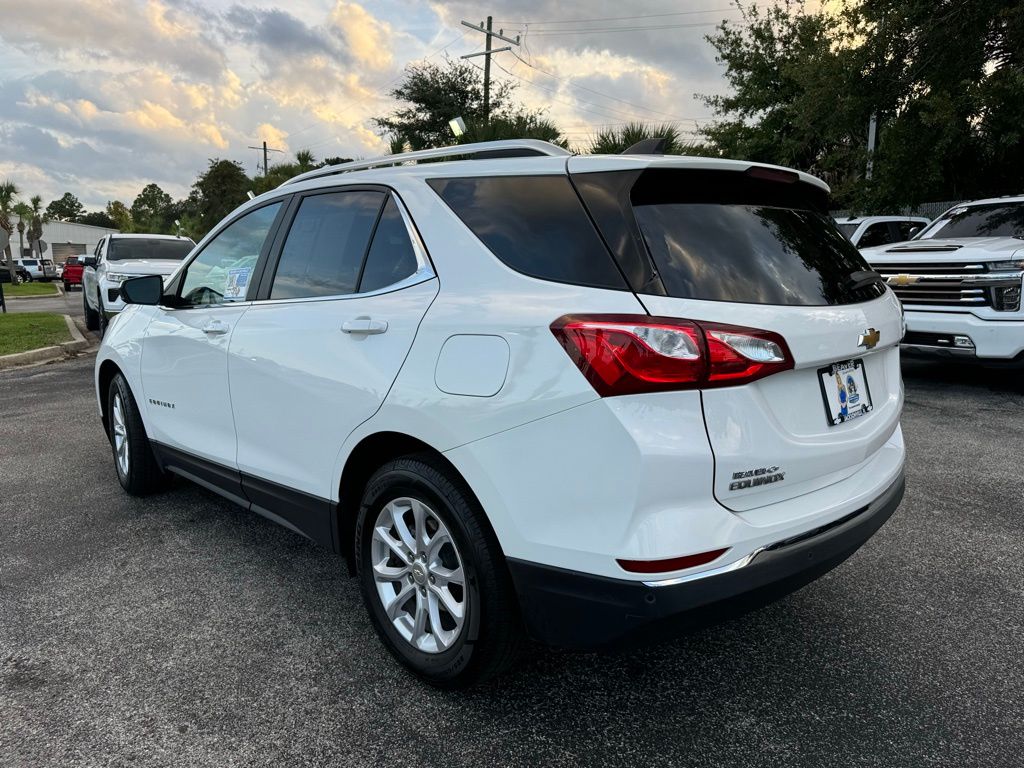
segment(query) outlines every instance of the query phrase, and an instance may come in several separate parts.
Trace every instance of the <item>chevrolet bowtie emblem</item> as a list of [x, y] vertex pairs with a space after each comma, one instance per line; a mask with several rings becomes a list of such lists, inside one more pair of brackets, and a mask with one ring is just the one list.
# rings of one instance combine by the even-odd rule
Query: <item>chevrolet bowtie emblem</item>
[[892, 275], [888, 277], [886, 282], [891, 285], [904, 286], [918, 282], [918, 277], [908, 274], [902, 273], [900, 274]]
[[874, 348], [880, 340], [880, 332], [873, 328], [868, 328], [859, 335], [858, 346], [861, 346], [870, 349]]

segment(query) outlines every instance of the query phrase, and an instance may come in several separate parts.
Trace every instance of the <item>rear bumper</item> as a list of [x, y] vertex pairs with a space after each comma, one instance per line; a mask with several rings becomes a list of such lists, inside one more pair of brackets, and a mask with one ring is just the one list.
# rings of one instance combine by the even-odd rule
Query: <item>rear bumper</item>
[[[934, 312], [907, 310], [905, 314], [908, 334], [919, 337], [936, 337], [935, 342], [918, 344], [903, 344], [906, 351], [942, 356], [1012, 360], [1024, 353], [1024, 320], [1003, 319], [983, 320], [972, 314], [955, 312]], [[974, 347], [956, 348], [942, 340], [958, 335], [970, 337]]]
[[898, 507], [904, 492], [903, 474], [870, 504], [831, 525], [761, 549], [741, 564], [661, 582], [642, 582], [608, 578], [512, 559], [508, 560], [529, 632], [537, 639], [554, 646], [578, 649], [614, 648], [672, 636], [715, 623], [775, 601], [825, 574], [848, 558], [884, 524]]

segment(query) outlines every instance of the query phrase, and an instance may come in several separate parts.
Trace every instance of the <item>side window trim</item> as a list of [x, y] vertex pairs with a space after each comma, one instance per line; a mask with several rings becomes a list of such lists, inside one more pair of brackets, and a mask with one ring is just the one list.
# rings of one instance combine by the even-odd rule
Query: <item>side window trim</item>
[[183, 278], [193, 263], [222, 232], [244, 217], [270, 205], [280, 205], [279, 209], [263, 243], [254, 271], [261, 273], [281, 225], [285, 212], [290, 209], [294, 196], [280, 196], [266, 201], [263, 205], [248, 208], [238, 215], [220, 222], [217, 227], [204, 237], [205, 243], [191, 254], [177, 271], [172, 281], [166, 285], [161, 306], [166, 309], [185, 310], [200, 308], [206, 309], [229, 306], [237, 306], [252, 302], [253, 298], [255, 280], [250, 280], [250, 287], [244, 300], [216, 304], [180, 305], [180, 294], [183, 284]]
[[[316, 189], [294, 195], [286, 218], [277, 223], [277, 231], [271, 251], [264, 266], [258, 288], [254, 296], [247, 297], [248, 302], [261, 304], [298, 303], [320, 301], [333, 301], [376, 296], [400, 290], [436, 277], [432, 261], [416, 225], [397, 191], [385, 185], [372, 184], [348, 184]], [[366, 259], [382, 215], [389, 199], [394, 198], [413, 248], [417, 262], [417, 271], [402, 280], [374, 291], [322, 296], [276, 299], [270, 299], [272, 283], [284, 245], [298, 209], [303, 199], [321, 194], [336, 193], [346, 191], [377, 191], [385, 194], [364, 253], [357, 284], [361, 281]]]

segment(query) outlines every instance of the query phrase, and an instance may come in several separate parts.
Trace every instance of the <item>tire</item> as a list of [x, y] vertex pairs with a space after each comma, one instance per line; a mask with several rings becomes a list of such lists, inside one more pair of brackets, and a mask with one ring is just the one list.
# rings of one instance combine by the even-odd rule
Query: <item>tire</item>
[[71, 290], [70, 283], [66, 282], [63, 282], [63, 289], [65, 293], [67, 293]]
[[33, 278], [31, 274], [29, 272], [23, 279], [24, 282], [29, 283], [33, 282]]
[[[462, 688], [492, 679], [514, 664], [524, 635], [517, 598], [498, 541], [466, 483], [448, 466], [434, 457], [424, 454], [397, 459], [382, 466], [367, 482], [356, 526], [356, 571], [371, 620], [382, 641], [399, 662], [426, 682], [441, 688]], [[409, 559], [409, 547], [405, 545], [396, 520], [407, 522], [405, 540], [421, 546], [430, 557]], [[422, 528], [430, 537], [428, 544], [414, 541], [414, 520], [424, 519]], [[393, 544], [386, 543], [380, 533], [385, 523], [394, 523], [385, 531]], [[456, 578], [461, 564], [462, 582]], [[459, 608], [454, 614], [444, 606]], [[450, 577], [449, 586], [440, 586]], [[389, 617], [385, 600], [393, 617]]]
[[107, 317], [103, 306], [102, 295], [97, 292], [97, 299], [98, 329], [101, 339], [104, 337], [110, 322]]
[[88, 330], [93, 331], [99, 330], [99, 314], [89, 306], [87, 299], [86, 293], [83, 289], [82, 294], [83, 306], [86, 326]]
[[122, 374], [118, 373], [113, 379], [107, 393], [107, 410], [109, 421], [109, 434], [118, 480], [125, 491], [134, 496], [144, 496], [166, 488], [167, 476], [160, 468], [149, 441], [134, 398], [127, 383]]

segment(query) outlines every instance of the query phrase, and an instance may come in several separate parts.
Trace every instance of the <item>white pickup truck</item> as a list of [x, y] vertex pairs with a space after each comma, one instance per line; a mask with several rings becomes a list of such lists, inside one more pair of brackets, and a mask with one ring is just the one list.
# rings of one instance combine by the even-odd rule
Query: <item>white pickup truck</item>
[[915, 352], [1009, 362], [1024, 362], [1024, 315], [1021, 298], [1024, 269], [1024, 196], [989, 199], [960, 204], [940, 215], [912, 241], [861, 250], [864, 257], [884, 278], [903, 303], [907, 330], [903, 342], [905, 349]]
[[174, 271], [196, 245], [190, 238], [170, 235], [144, 234], [110, 234], [101, 239], [92, 255], [86, 257], [82, 280], [83, 304], [86, 324], [89, 329], [104, 331], [109, 320], [125, 306], [119, 295], [121, 283], [130, 278], [156, 274], [166, 277]]

